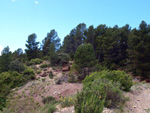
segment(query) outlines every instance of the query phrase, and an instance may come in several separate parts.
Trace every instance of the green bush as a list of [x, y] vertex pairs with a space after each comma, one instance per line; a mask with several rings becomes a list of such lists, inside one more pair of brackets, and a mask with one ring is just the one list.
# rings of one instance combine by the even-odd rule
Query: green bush
[[69, 83], [75, 83], [77, 81], [74, 75], [69, 75], [68, 80]]
[[46, 113], [54, 113], [57, 109], [55, 105], [49, 104], [48, 109]]
[[33, 65], [34, 64], [30, 61], [26, 61], [26, 65], [29, 66]]
[[70, 97], [61, 97], [60, 100], [61, 107], [64, 107], [62, 108], [72, 106], [74, 103], [74, 98], [69, 96]]
[[105, 107], [116, 107], [120, 105], [121, 108], [122, 103], [123, 105], [125, 101], [125, 97], [124, 97], [122, 92], [120, 88], [120, 84], [119, 83], [115, 83], [109, 80], [105, 79], [103, 79], [99, 78], [99, 79], [94, 80], [92, 83], [91, 87], [101, 86], [105, 88], [104, 92], [105, 92], [106, 97], [105, 98]]
[[51, 104], [55, 104], [56, 103], [56, 99], [54, 97], [50, 96], [47, 97], [42, 100], [42, 101], [44, 104], [51, 103]]
[[112, 63], [110, 67], [110, 70], [116, 70], [118, 68], [117, 64], [113, 63]]
[[55, 83], [58, 85], [62, 83], [61, 82], [60, 78], [56, 78], [58, 79], [55, 79]]
[[37, 72], [35, 73], [40, 74], [41, 72], [41, 70], [37, 70]]
[[18, 87], [24, 84], [26, 81], [24, 78], [25, 77], [17, 72], [9, 72], [11, 73], [7, 72], [4, 72], [0, 74], [0, 109], [1, 111], [3, 107], [5, 107], [6, 102], [6, 98], [7, 96], [10, 92], [10, 90], [16, 87]]
[[68, 64], [70, 58], [68, 54], [64, 53], [53, 53], [55, 54], [51, 55], [50, 60], [52, 66], [62, 65], [67, 64]]
[[34, 58], [36, 59], [31, 59], [31, 60], [26, 62], [26, 65], [31, 66], [29, 65], [34, 65], [39, 64], [43, 62], [44, 61], [38, 58]]
[[35, 79], [35, 74], [33, 69], [31, 68], [27, 68], [26, 71], [25, 69], [23, 74], [25, 75], [25, 76], [27, 80], [31, 80]]
[[79, 46], [78, 47], [75, 53], [74, 62], [78, 68], [78, 72], [80, 73], [78, 79], [82, 80], [88, 75], [92, 72], [93, 72], [93, 67], [94, 67], [96, 66], [98, 62], [96, 58], [93, 46], [89, 43], [87, 44], [82, 44]]
[[75, 109], [76, 113], [101, 113], [103, 110], [104, 105], [106, 107], [122, 107], [125, 101], [125, 97], [123, 95], [122, 91], [120, 89], [120, 85], [119, 83], [115, 83], [107, 79], [103, 79], [99, 78], [97, 79], [92, 80], [94, 81], [90, 81], [90, 86], [88, 83], [84, 84], [83, 82], [83, 88], [82, 92], [78, 93], [75, 102]]
[[17, 60], [12, 61], [9, 65], [9, 69], [12, 71], [15, 71], [20, 72], [24, 71], [25, 67], [23, 63], [22, 63]]
[[40, 68], [45, 68], [49, 66], [47, 65], [49, 64], [45, 63], [41, 65]]
[[52, 79], [53, 79], [53, 75], [54, 76], [52, 72], [53, 71], [50, 71], [49, 78]]
[[41, 59], [45, 60], [49, 60], [49, 56], [45, 56]]
[[86, 87], [82, 92], [78, 93], [77, 94], [77, 95], [74, 106], [75, 106], [75, 112], [78, 113], [101, 113], [103, 110], [104, 105], [105, 101], [105, 94], [104, 92], [105, 88], [101, 86], [95, 86], [90, 88]]
[[120, 83], [121, 87], [120, 85], [120, 88], [125, 91], [129, 91], [132, 85], [133, 85], [131, 76], [130, 76], [124, 72], [122, 71], [118, 71], [120, 70], [114, 71], [104, 70], [100, 72], [95, 72], [91, 74], [92, 75], [86, 77], [83, 82], [83, 83], [87, 85], [91, 85], [92, 81], [94, 81], [94, 80], [99, 78], [103, 78], [106, 79], [104, 78], [111, 80], [111, 81]]

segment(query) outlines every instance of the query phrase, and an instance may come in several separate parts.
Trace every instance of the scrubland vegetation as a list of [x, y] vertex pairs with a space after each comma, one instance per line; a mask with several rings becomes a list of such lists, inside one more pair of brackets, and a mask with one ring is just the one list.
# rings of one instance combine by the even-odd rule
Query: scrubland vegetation
[[[65, 37], [62, 46], [60, 43], [60, 39], [57, 34], [56, 30], [51, 30], [47, 35], [42, 41], [41, 47], [39, 47], [40, 42], [36, 42], [37, 34], [32, 34], [27, 37], [26, 45], [25, 54], [21, 48], [20, 48], [13, 52], [9, 51], [9, 46], [4, 48], [0, 57], [0, 109], [2, 113], [10, 113], [8, 112], [17, 113], [23, 112], [38, 113], [52, 113], [57, 110], [57, 105], [60, 105], [62, 107], [74, 106], [76, 113], [100, 113], [103, 111], [104, 107], [118, 109], [118, 112], [123, 112], [124, 103], [129, 99], [123, 95], [126, 92], [130, 92], [131, 88], [134, 84], [133, 83], [132, 77], [136, 76], [140, 76], [141, 80], [146, 80], [150, 79], [150, 25], [143, 21], [140, 24], [138, 29], [132, 29], [128, 24], [124, 26], [119, 28], [117, 25], [112, 28], [108, 27], [105, 25], [100, 25], [95, 28], [91, 25], [88, 29], [84, 23], [79, 24], [76, 28], [72, 29], [70, 33]], [[59, 85], [65, 81], [72, 83], [83, 83], [83, 89], [73, 96], [65, 97], [61, 96], [55, 99], [52, 95], [45, 97], [42, 95], [46, 92], [45, 87], [50, 85], [54, 83]], [[32, 88], [26, 89], [32, 94], [31, 97], [26, 94], [25, 90], [19, 95], [14, 91], [18, 91], [18, 88], [23, 88], [23, 86], [32, 81], [38, 81], [45, 86], [39, 87], [37, 82], [37, 87], [33, 87], [36, 85], [31, 85]], [[40, 104], [34, 100], [33, 95], [40, 96], [42, 99], [42, 103]], [[57, 76], [58, 72], [61, 72], [62, 76], [59, 77]], [[20, 104], [18, 103], [23, 103], [19, 106], [16, 106]], [[74, 61], [70, 64], [69, 61]], [[21, 107], [26, 106], [25, 109]], [[48, 75], [48, 78], [45, 77]], [[54, 75], [54, 71], [56, 72]]]

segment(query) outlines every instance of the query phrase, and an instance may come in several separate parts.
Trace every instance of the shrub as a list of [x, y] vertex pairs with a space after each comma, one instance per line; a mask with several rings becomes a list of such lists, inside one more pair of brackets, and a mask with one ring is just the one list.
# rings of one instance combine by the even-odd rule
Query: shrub
[[41, 59], [45, 60], [49, 60], [49, 56], [45, 56]]
[[31, 60], [26, 62], [26, 65], [31, 66], [29, 65], [34, 65], [39, 64], [43, 62], [41, 59], [37, 58], [33, 59], [31, 59]]
[[42, 82], [45, 82], [46, 79], [44, 78], [43, 77]]
[[112, 63], [110, 67], [110, 70], [116, 70], [118, 68], [117, 64], [113, 63]]
[[26, 65], [29, 66], [33, 65], [34, 64], [30, 61], [26, 61]]
[[53, 53], [55, 54], [51, 55], [50, 59], [51, 65], [55, 66], [60, 65], [68, 64], [70, 58], [68, 54], [64, 53]]
[[44, 104], [51, 103], [51, 104], [55, 104], [56, 103], [56, 99], [54, 97], [50, 96], [47, 97], [42, 100], [42, 101]]
[[43, 62], [41, 59], [37, 58], [33, 59], [31, 59], [31, 62], [34, 64], [39, 64]]
[[83, 82], [83, 83], [87, 85], [91, 85], [92, 81], [94, 81], [96, 79], [101, 78], [105, 78], [111, 80], [111, 81], [120, 83], [121, 87], [120, 85], [120, 88], [125, 91], [129, 91], [133, 83], [132, 84], [132, 80], [131, 76], [130, 76], [124, 72], [122, 71], [118, 71], [120, 70], [114, 71], [104, 70], [100, 72], [95, 72], [91, 74], [92, 75], [86, 77]]
[[37, 70], [37, 72], [35, 73], [40, 74], [41, 72], [41, 70]]
[[120, 89], [120, 84], [118, 83], [114, 83], [107, 79], [103, 79], [99, 78], [98, 79], [94, 79], [94, 81], [92, 81], [90, 85], [84, 84], [83, 83], [83, 88], [82, 92], [77, 94], [77, 98], [75, 102], [75, 109], [76, 113], [101, 113], [103, 109], [104, 105], [106, 107], [121, 107], [122, 103], [123, 105], [125, 101], [125, 99], [121, 90]]
[[82, 92], [78, 93], [80, 92], [77, 93], [77, 97], [75, 101], [75, 112], [78, 113], [101, 113], [103, 110], [105, 99], [104, 100], [105, 96], [104, 91], [105, 90], [104, 87], [98, 86], [94, 87], [91, 87], [91, 89], [87, 87], [88, 88], [85, 88]]
[[48, 64], [45, 63], [41, 65], [40, 68], [44, 68], [48, 67]]
[[49, 75], [50, 79], [53, 79], [53, 75], [54, 76], [51, 70]]
[[62, 83], [61, 82], [60, 78], [56, 78], [58, 79], [55, 79], [55, 83], [58, 85]]
[[122, 91], [120, 89], [120, 84], [118, 83], [111, 82], [110, 80], [104, 79], [98, 78], [100, 79], [97, 79], [92, 82], [92, 86], [90, 87], [102, 86], [106, 89], [104, 91], [106, 96], [105, 99], [105, 107], [116, 107], [120, 105], [124, 104], [125, 100], [125, 96], [124, 98]]
[[28, 67], [25, 71], [24, 69], [24, 73], [23, 73], [25, 76], [27, 80], [31, 80], [35, 79], [35, 74], [33, 69], [29, 68]]
[[3, 110], [1, 109], [5, 106], [6, 102], [7, 97], [6, 99], [7, 96], [10, 92], [10, 90], [16, 87], [23, 85], [26, 81], [24, 79], [23, 75], [22, 75], [17, 72], [10, 72], [12, 73], [6, 72], [4, 72], [0, 74], [0, 110]]
[[9, 69], [12, 71], [15, 71], [20, 72], [24, 71], [25, 67], [23, 63], [22, 63], [17, 60], [12, 61], [9, 65]]
[[74, 103], [74, 98], [69, 96], [70, 97], [61, 97], [60, 99], [61, 107], [64, 107], [62, 108], [72, 106]]
[[57, 109], [55, 105], [49, 104], [48, 109], [46, 113], [54, 113]]
[[77, 81], [75, 76], [73, 75], [69, 75], [68, 82], [71, 83], [75, 83]]
[[89, 44], [81, 44], [77, 49], [75, 53], [74, 62], [80, 71], [81, 74], [79, 75], [82, 76], [78, 78], [84, 79], [87, 74], [88, 76], [91, 71], [93, 67], [95, 67], [98, 62], [97, 61], [95, 55], [94, 49], [92, 45], [88, 43]]

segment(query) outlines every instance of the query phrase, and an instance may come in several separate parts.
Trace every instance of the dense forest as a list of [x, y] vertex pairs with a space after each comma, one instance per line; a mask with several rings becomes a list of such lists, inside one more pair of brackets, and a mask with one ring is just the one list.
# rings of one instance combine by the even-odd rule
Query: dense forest
[[27, 37], [27, 41], [25, 42], [26, 48], [24, 53], [20, 47], [12, 53], [9, 49], [9, 45], [3, 49], [0, 58], [0, 108], [1, 110], [5, 106], [6, 102], [6, 97], [10, 92], [11, 89], [15, 88], [27, 83], [27, 81], [35, 79], [34, 75], [34, 71], [30, 68], [26, 67], [32, 65], [35, 59], [40, 62], [40, 60], [49, 60], [53, 66], [62, 65], [67, 64], [69, 60], [75, 62], [72, 67], [72, 70], [75, 69], [77, 70], [79, 75], [78, 79], [82, 80], [88, 75], [92, 72], [99, 70], [107, 69], [112, 70], [123, 70], [127, 72], [131, 72], [135, 76], [141, 76], [142, 80], [150, 78], [150, 26], [145, 21], [141, 21], [138, 28], [131, 29], [130, 25], [126, 24], [126, 25], [122, 27], [118, 27], [116, 24], [114, 27], [109, 27], [104, 24], [99, 25], [95, 29], [92, 25], [87, 28], [86, 24], [82, 23], [73, 28], [68, 35], [65, 36], [62, 44], [60, 43], [60, 39], [55, 29], [51, 30], [41, 42], [41, 43], [36, 41], [37, 37], [35, 33], [31, 34]]

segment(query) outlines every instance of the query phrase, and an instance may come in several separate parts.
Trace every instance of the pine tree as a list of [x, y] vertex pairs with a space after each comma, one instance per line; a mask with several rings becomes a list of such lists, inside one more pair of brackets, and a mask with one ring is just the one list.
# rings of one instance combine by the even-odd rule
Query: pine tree
[[39, 46], [39, 42], [36, 42], [36, 38], [37, 38], [36, 34], [32, 34], [28, 36], [28, 40], [26, 42], [28, 43], [24, 45], [26, 45], [27, 49], [25, 49], [27, 56], [28, 60], [30, 60], [38, 57], [38, 53], [40, 48], [37, 46]]

